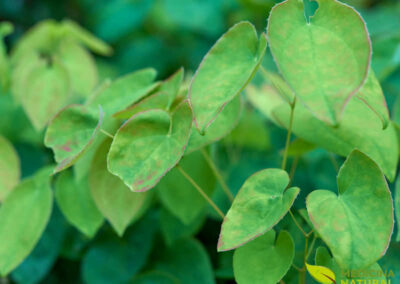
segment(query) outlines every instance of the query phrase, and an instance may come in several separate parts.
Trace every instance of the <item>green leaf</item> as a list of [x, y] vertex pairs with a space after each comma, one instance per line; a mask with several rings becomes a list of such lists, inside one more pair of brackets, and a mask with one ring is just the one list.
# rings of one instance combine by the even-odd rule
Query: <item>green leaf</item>
[[69, 167], [73, 164], [85, 153], [99, 131], [103, 118], [103, 113], [101, 108], [99, 108], [99, 117], [97, 120], [92, 113], [88, 111], [85, 107], [77, 105], [73, 105], [67, 107], [59, 112], [52, 120], [46, 132], [44, 143], [46, 147], [52, 148], [55, 156], [55, 159], [58, 164], [55, 169], [55, 173], [63, 170]]
[[306, 202], [308, 213], [315, 228], [321, 237], [331, 250], [334, 258], [342, 269], [361, 269], [371, 265], [385, 254], [393, 229], [393, 206], [391, 196], [385, 179], [379, 167], [368, 157], [355, 149], [349, 156], [339, 171], [337, 180], [339, 196], [328, 190], [317, 190], [308, 195]]
[[49, 220], [52, 208], [52, 192], [50, 186], [50, 175], [53, 169], [48, 167], [41, 170], [32, 177], [21, 182], [9, 195], [0, 208], [0, 275], [5, 276], [25, 259], [33, 249], [40, 238]]
[[89, 238], [93, 237], [103, 223], [103, 217], [97, 208], [90, 193], [90, 190], [87, 179], [83, 179], [77, 183], [71, 171], [61, 173], [61, 174], [57, 179], [55, 187], [55, 197], [60, 208], [67, 220]]
[[109, 116], [130, 106], [141, 99], [157, 87], [158, 83], [153, 82], [156, 76], [156, 70], [149, 68], [136, 71], [119, 78], [111, 83], [109, 87], [105, 89], [87, 102], [87, 105], [96, 108], [100, 105], [103, 109], [106, 115]]
[[180, 283], [201, 284], [207, 283], [211, 284], [215, 283], [211, 262], [206, 251], [199, 241], [192, 239], [183, 239], [176, 242], [165, 250], [161, 255], [155, 266], [156, 269], [173, 275], [180, 280]]
[[162, 272], [154, 270], [155, 271], [152, 271], [146, 272], [140, 275], [139, 275], [133, 279], [132, 284], [152, 284], [156, 283], [159, 284], [181, 284], [181, 281], [171, 274], [170, 273]]
[[[201, 219], [202, 212], [203, 214], [208, 203], [206, 201], [190, 182], [186, 179], [178, 169], [174, 168], [161, 180], [156, 189], [163, 205], [176, 217], [184, 224], [188, 225], [196, 221], [196, 219]], [[188, 174], [203, 190], [208, 196], [211, 196], [214, 190], [216, 181], [215, 176], [200, 151], [197, 151], [183, 157], [179, 164]]]
[[19, 94], [22, 105], [27, 115], [36, 129], [39, 130], [43, 129], [48, 122], [67, 102], [70, 96], [70, 91], [69, 76], [64, 66], [59, 62], [53, 59], [51, 64], [45, 63], [45, 59], [40, 59], [41, 63], [27, 74], [24, 87], [23, 94]]
[[128, 229], [124, 237], [120, 238], [110, 231], [106, 231], [96, 239], [96, 242], [92, 244], [83, 257], [81, 270], [83, 279], [85, 283], [109, 284], [110, 283], [128, 283], [140, 269], [144, 266], [151, 251], [155, 233], [158, 225], [157, 219], [154, 215], [147, 215], [135, 225]]
[[305, 19], [303, 1], [289, 0], [276, 5], [271, 11], [268, 22], [267, 33], [271, 51], [282, 74], [297, 96], [311, 111], [316, 117], [333, 125], [337, 125], [348, 100], [363, 84], [367, 76], [371, 57], [371, 44], [366, 26], [360, 15], [352, 7], [335, 0], [317, 1], [319, 6], [309, 23]]
[[89, 183], [92, 197], [98, 208], [113, 227], [120, 237], [122, 236], [129, 225], [140, 217], [146, 210], [150, 204], [152, 195], [151, 192], [137, 193], [131, 192], [127, 186], [117, 177], [108, 172], [106, 159], [108, 151], [110, 147], [110, 140], [103, 142], [94, 155], [89, 172]]
[[400, 242], [400, 178], [398, 178], [395, 185], [395, 189], [394, 206], [397, 224], [397, 232], [396, 241], [399, 242]]
[[179, 88], [182, 82], [183, 78], [183, 70], [182, 68], [166, 80], [156, 89], [156, 93], [153, 94], [136, 103], [122, 111], [118, 112], [113, 115], [116, 118], [124, 119], [128, 119], [132, 116], [140, 112], [152, 109], [156, 109], [169, 110], [178, 94]]
[[224, 251], [233, 249], [243, 245], [265, 233], [281, 220], [288, 211], [292, 205], [299, 192], [299, 188], [293, 187], [286, 189], [289, 183], [289, 177], [287, 173], [280, 169], [264, 169], [254, 174], [247, 179], [241, 188], [226, 216], [222, 225], [218, 245], [218, 251]]
[[93, 90], [96, 85], [98, 80], [97, 69], [95, 61], [93, 57], [82, 47], [78, 44], [73, 41], [65, 41], [59, 46], [58, 55], [64, 67], [66, 68], [73, 93], [73, 97], [81, 98], [85, 98], [89, 96]]
[[134, 192], [139, 192], [148, 190], [154, 187], [164, 175], [178, 163], [182, 156], [188, 141], [192, 122], [192, 114], [187, 102], [185, 101], [177, 107], [173, 114], [160, 110], [151, 110], [137, 114], [123, 124], [123, 126], [116, 133], [107, 158], [109, 171], [122, 179], [127, 186]]
[[274, 230], [270, 230], [264, 235], [257, 239], [252, 241], [244, 246], [237, 249], [234, 254], [233, 264], [235, 279], [239, 284], [256, 284], [260, 283], [267, 284], [274, 284], [280, 281], [290, 268], [294, 257], [294, 243], [289, 233], [285, 231], [280, 232], [276, 240], [275, 239], [276, 234]]
[[[322, 266], [326, 267], [332, 270], [336, 277], [336, 283], [351, 283], [351, 279], [355, 283], [363, 283], [374, 282], [379, 283], [386, 284], [386, 280], [383, 272], [381, 268], [377, 262], [368, 267], [365, 267], [361, 270], [367, 275], [373, 275], [373, 277], [369, 276], [363, 277], [358, 277], [360, 276], [357, 270], [353, 271], [341, 269], [334, 259], [325, 247], [318, 247], [316, 251], [315, 259], [315, 263]], [[353, 272], [353, 277], [351, 277], [351, 272]]]
[[235, 127], [239, 121], [242, 109], [242, 100], [241, 96], [236, 96], [221, 112], [213, 123], [209, 127], [204, 135], [202, 135], [197, 131], [193, 128], [192, 130], [188, 145], [186, 150], [185, 155], [202, 148], [212, 143], [221, 139], [230, 133]]
[[267, 44], [265, 35], [263, 34], [258, 38], [257, 33], [253, 25], [248, 22], [240, 22], [228, 30], [215, 44], [206, 55], [200, 65], [193, 78], [190, 86], [188, 95], [195, 119], [195, 124], [200, 133], [205, 133], [207, 128], [211, 125], [218, 115], [223, 109], [227, 103], [234, 99], [239, 94], [254, 75], [264, 55]]
[[1, 136], [0, 137], [0, 202], [4, 201], [7, 196], [12, 190], [19, 182], [20, 176], [20, 163], [18, 155], [13, 146], [8, 140]]
[[111, 55], [113, 51], [111, 47], [108, 44], [92, 35], [91, 33], [84, 29], [74, 22], [70, 20], [63, 20], [62, 24], [65, 34], [70, 36], [86, 46], [93, 51], [101, 55]]
[[5, 37], [11, 33], [12, 33], [14, 29], [13, 25], [9, 22], [1, 22], [0, 25], [0, 91], [4, 92], [8, 91], [10, 78], [10, 69], [9, 58], [7, 53], [7, 49], [4, 41], [4, 37]]
[[[383, 131], [382, 124], [375, 113], [368, 108], [365, 103], [356, 96], [349, 101], [339, 126], [335, 127], [331, 127], [313, 116], [305, 107], [298, 103], [295, 107], [293, 127], [292, 130], [295, 135], [309, 142], [333, 152], [342, 156], [347, 156], [352, 150], [356, 148], [372, 158], [381, 168], [390, 181], [394, 181], [398, 159], [398, 143], [396, 131], [392, 123]], [[265, 85], [262, 89], [251, 88], [247, 94], [251, 103], [275, 123], [288, 129], [290, 113], [290, 107], [279, 95], [275, 90]], [[392, 153], [390, 156], [386, 153]]]

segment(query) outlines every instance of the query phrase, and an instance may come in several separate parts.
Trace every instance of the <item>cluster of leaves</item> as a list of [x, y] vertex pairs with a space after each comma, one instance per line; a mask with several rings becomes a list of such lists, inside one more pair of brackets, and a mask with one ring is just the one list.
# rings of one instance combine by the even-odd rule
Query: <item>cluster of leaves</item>
[[[240, 22], [229, 29], [206, 54], [192, 78], [185, 77], [183, 67], [165, 80], [157, 81], [157, 72], [151, 68], [142, 69], [113, 80], [99, 81], [95, 62], [87, 48], [101, 55], [110, 55], [112, 51], [108, 45], [70, 21], [40, 23], [25, 35], [8, 55], [0, 42], [0, 67], [3, 104], [11, 116], [25, 116], [20, 128], [1, 127], [3, 135], [31, 143], [43, 144], [53, 151], [55, 160], [21, 181], [19, 157], [12, 144], [5, 137], [0, 137], [0, 275], [9, 275], [17, 282], [38, 282], [48, 273], [58, 256], [72, 261], [82, 258], [81, 273], [86, 283], [215, 283], [210, 256], [203, 245], [193, 237], [202, 228], [207, 216], [222, 222], [217, 248], [220, 253], [217, 278], [235, 279], [238, 283], [308, 283], [305, 267], [324, 266], [334, 272], [322, 283], [333, 283], [333, 278], [344, 279], [341, 270], [382, 269], [378, 261], [389, 251], [381, 263], [387, 269], [399, 270], [390, 259], [397, 259], [399, 235], [391, 242], [394, 225], [393, 199], [386, 178], [391, 182], [395, 181], [399, 150], [396, 122], [391, 120], [378, 77], [390, 74], [379, 69], [377, 77], [371, 67], [372, 44], [366, 25], [356, 10], [335, 0], [318, 1], [318, 8], [311, 18], [301, 0], [286, 0], [271, 9], [266, 32], [259, 35], [251, 22]], [[296, 184], [296, 166], [302, 156], [307, 157], [316, 147], [346, 158], [337, 174], [337, 193], [332, 190], [336, 184], [317, 186]], [[238, 148], [250, 147], [258, 151], [271, 146], [263, 118], [288, 131], [280, 169], [272, 161], [243, 170], [244, 158], [234, 161]], [[218, 147], [223, 147], [228, 153], [231, 178], [240, 177], [242, 186], [231, 190], [215, 161], [219, 158]], [[268, 61], [267, 45], [279, 71], [262, 67], [263, 60]], [[0, 34], [3, 38], [13, 30], [11, 24], [3, 23], [0, 28]], [[81, 233], [71, 232], [63, 218]], [[44, 263], [35, 262], [44, 254], [49, 255]], [[395, 196], [396, 211], [400, 208], [399, 197]], [[164, 241], [157, 242], [160, 228]], [[274, 149], [272, 158], [282, 159]], [[155, 255], [154, 242], [161, 252]], [[298, 137], [291, 142], [291, 132]], [[75, 236], [66, 241], [67, 233]], [[340, 158], [333, 156], [333, 165]]]

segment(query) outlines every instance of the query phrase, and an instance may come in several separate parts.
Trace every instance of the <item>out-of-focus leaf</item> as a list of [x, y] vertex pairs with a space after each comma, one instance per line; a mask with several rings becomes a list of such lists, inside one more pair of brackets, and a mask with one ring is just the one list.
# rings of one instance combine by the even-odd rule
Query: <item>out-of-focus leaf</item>
[[104, 216], [111, 224], [119, 236], [123, 235], [128, 225], [138, 219], [147, 209], [150, 204], [152, 192], [137, 193], [131, 192], [127, 186], [117, 177], [108, 172], [107, 167], [107, 162], [106, 158], [110, 147], [111, 141], [108, 140], [103, 143], [96, 152], [92, 161], [89, 173], [89, 183], [92, 197], [97, 206]]
[[296, 138], [296, 139], [292, 141], [289, 145], [288, 154], [288, 156], [300, 156], [306, 153], [315, 149], [316, 147], [315, 145], [304, 140], [300, 138]]
[[267, 33], [271, 51], [281, 72], [302, 103], [306, 105], [316, 117], [332, 125], [338, 125], [344, 108], [348, 100], [363, 84], [367, 76], [371, 57], [371, 44], [366, 26], [359, 13], [349, 6], [334, 0], [322, 1], [317, 1], [319, 6], [314, 15], [309, 18], [309, 24], [304, 16], [304, 5], [302, 1], [290, 0], [276, 5], [271, 11], [268, 22]]
[[46, 132], [44, 143], [46, 147], [52, 148], [58, 165], [55, 169], [55, 173], [61, 171], [69, 167], [77, 161], [82, 154], [86, 151], [93, 141], [99, 130], [103, 119], [103, 112], [101, 108], [99, 108], [99, 118], [95, 118], [95, 116], [83, 106], [75, 105], [67, 107], [59, 112], [52, 120]]
[[[201, 196], [190, 182], [185, 179], [185, 178], [179, 170], [175, 168], [170, 171], [161, 181], [158, 185], [156, 189], [164, 206], [176, 217], [184, 224], [188, 225], [192, 223], [197, 219], [201, 219], [200, 214], [203, 212], [207, 205], [206, 200]], [[207, 195], [211, 195], [215, 187], [215, 177], [209, 166], [199, 150], [183, 157], [179, 164], [183, 169], [203, 190]]]
[[99, 238], [89, 249], [83, 258], [82, 263], [82, 275], [85, 282], [90, 283], [106, 284], [113, 283], [128, 283], [134, 276], [145, 264], [152, 246], [154, 234], [158, 225], [158, 221], [155, 215], [148, 215], [128, 230], [122, 240], [114, 234], [110, 232], [103, 234]]
[[154, 187], [166, 173], [178, 163], [182, 156], [188, 142], [190, 132], [192, 123], [192, 114], [187, 102], [185, 101], [175, 110], [173, 114], [160, 110], [151, 110], [137, 114], [127, 121], [123, 125], [116, 133], [107, 158], [108, 166], [109, 171], [123, 180], [126, 185], [134, 192], [139, 192], [148, 190]]
[[146, 272], [135, 277], [131, 283], [134, 284], [155, 284], [153, 283], [162, 284], [181, 284], [182, 282], [172, 274], [166, 272], [162, 272], [154, 270], [155, 271]]
[[67, 171], [62, 173], [57, 179], [55, 187], [55, 197], [60, 208], [67, 220], [89, 238], [93, 237], [103, 223], [103, 217], [97, 208], [90, 193], [90, 189], [86, 178], [78, 182], [77, 183], [71, 171]]
[[241, 22], [234, 26], [219, 39], [206, 55], [200, 65], [193, 78], [190, 86], [188, 95], [195, 119], [195, 124], [200, 133], [204, 134], [208, 128], [227, 104], [235, 98], [253, 77], [263, 57], [267, 45], [264, 33], [258, 38], [257, 33], [253, 25], [248, 22]]
[[33, 284], [41, 282], [46, 275], [47, 275], [56, 261], [63, 243], [67, 229], [67, 224], [61, 213], [56, 206], [55, 206], [48, 224], [40, 240], [30, 255], [12, 272], [11, 277], [15, 282], [23, 284]]
[[18, 183], [20, 178], [20, 163], [19, 158], [12, 144], [8, 140], [1, 136], [0, 137], [0, 202], [4, 201], [7, 196], [11, 191]]
[[276, 240], [275, 239], [275, 230], [271, 230], [261, 237], [237, 249], [234, 254], [233, 264], [235, 279], [239, 284], [263, 283], [268, 284], [274, 284], [280, 281], [290, 268], [294, 257], [294, 245], [293, 240], [289, 233], [285, 231], [280, 232]]
[[396, 241], [399, 242], [400, 242], [400, 178], [398, 178], [396, 182], [395, 188], [394, 199], [394, 206], [397, 224], [397, 232]]
[[109, 87], [87, 102], [88, 105], [94, 108], [98, 108], [98, 104], [102, 107], [106, 115], [109, 116], [130, 106], [142, 98], [157, 87], [158, 83], [153, 82], [156, 76], [156, 72], [154, 69], [148, 68], [131, 73], [115, 80]]
[[183, 239], [176, 242], [162, 253], [155, 266], [157, 270], [169, 273], [175, 276], [181, 283], [202, 284], [207, 283], [212, 284], [216, 282], [213, 275], [212, 266], [208, 255], [201, 243], [194, 239]]
[[315, 229], [331, 250], [336, 262], [344, 269], [361, 269], [371, 265], [379, 259], [385, 252], [388, 246], [394, 225], [392, 199], [385, 179], [377, 164], [364, 154], [356, 150], [349, 155], [339, 172], [337, 180], [339, 196], [328, 190], [317, 190], [308, 195], [306, 202], [308, 212]]
[[188, 224], [183, 224], [180, 220], [167, 210], [165, 209], [161, 210], [160, 222], [162, 232], [167, 244], [170, 245], [179, 239], [191, 237], [199, 231], [205, 220], [205, 215], [201, 216], [197, 216], [194, 221]]
[[7, 54], [7, 50], [4, 41], [4, 37], [5, 37], [11, 33], [12, 33], [14, 28], [12, 24], [8, 22], [1, 22], [0, 25], [0, 94], [5, 91], [7, 91], [9, 87], [10, 73], [10, 68], [9, 59]]
[[53, 169], [48, 167], [41, 170], [33, 177], [22, 181], [11, 193], [4, 202], [0, 208], [0, 275], [5, 276], [25, 259], [34, 248], [43, 232], [47, 224], [51, 214], [52, 204], [52, 194], [50, 186], [50, 175]]
[[185, 155], [197, 150], [210, 144], [226, 136], [237, 124], [239, 120], [241, 113], [242, 105], [242, 101], [241, 96], [237, 96], [230, 102], [227, 105], [221, 112], [216, 119], [208, 128], [206, 133], [202, 136], [194, 127], [192, 130], [187, 148], [185, 152]]
[[286, 189], [289, 183], [289, 177], [287, 173], [280, 169], [265, 169], [254, 174], [247, 179], [241, 188], [226, 216], [222, 225], [220, 236], [218, 243], [218, 251], [224, 251], [233, 249], [243, 245], [270, 230], [275, 224], [279, 222], [288, 211], [292, 205], [299, 192], [299, 188], [293, 187]]
[[398, 242], [391, 242], [391, 243], [386, 253], [379, 261], [379, 265], [382, 267], [383, 271], [388, 272], [387, 276], [387, 280], [390, 280], [392, 284], [393, 283], [397, 283], [400, 279], [400, 246]]

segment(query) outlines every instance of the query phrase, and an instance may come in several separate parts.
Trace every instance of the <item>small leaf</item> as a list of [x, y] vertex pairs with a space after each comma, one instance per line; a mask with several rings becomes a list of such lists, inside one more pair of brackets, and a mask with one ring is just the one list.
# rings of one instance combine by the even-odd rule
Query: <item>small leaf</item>
[[18, 183], [20, 178], [20, 163], [19, 158], [12, 144], [7, 140], [4, 137], [0, 136], [0, 202], [4, 201], [7, 196]]
[[308, 195], [306, 202], [308, 213], [315, 228], [321, 237], [331, 250], [336, 262], [344, 269], [361, 269], [373, 264], [384, 254], [389, 243], [393, 228], [393, 208], [391, 195], [384, 177], [379, 167], [368, 157], [355, 149], [349, 156], [340, 170], [337, 179], [339, 196], [328, 190], [317, 190]]
[[123, 110], [141, 99], [157, 87], [158, 83], [153, 82], [156, 76], [156, 70], [149, 68], [148, 69], [144, 69], [128, 74], [113, 81], [109, 87], [105, 89], [87, 102], [87, 105], [93, 108], [98, 108], [98, 104], [102, 107], [106, 115], [110, 116], [119, 111]]
[[221, 139], [230, 133], [235, 127], [238, 123], [240, 118], [242, 107], [242, 100], [241, 96], [237, 96], [230, 102], [227, 105], [221, 112], [213, 123], [209, 127], [204, 135], [202, 135], [197, 131], [193, 127], [187, 148], [184, 155], [191, 153], [204, 147], [212, 143]]
[[267, 45], [264, 33], [258, 38], [257, 33], [253, 25], [248, 22], [240, 22], [228, 30], [215, 44], [206, 55], [201, 63], [194, 76], [190, 85], [188, 95], [195, 119], [195, 124], [200, 133], [206, 133], [206, 129], [211, 125], [225, 106], [228, 103], [236, 97], [253, 77], [263, 57]]
[[57, 179], [55, 187], [55, 197], [60, 208], [67, 220], [89, 238], [93, 237], [103, 223], [103, 217], [97, 208], [90, 193], [87, 179], [83, 179], [78, 183], [74, 178], [71, 171], [61, 173], [61, 174]]
[[270, 230], [264, 235], [237, 249], [234, 254], [233, 261], [233, 265], [235, 280], [240, 284], [274, 284], [280, 281], [288, 271], [293, 261], [295, 251], [294, 250], [294, 243], [289, 233], [282, 230], [275, 241], [275, 230]]
[[284, 217], [292, 205], [299, 192], [299, 188], [293, 187], [286, 189], [289, 183], [289, 176], [285, 171], [278, 169], [265, 169], [254, 174], [247, 179], [241, 188], [226, 216], [222, 225], [218, 245], [218, 251], [224, 251], [236, 248], [260, 236], [269, 230]]
[[306, 263], [306, 266], [307, 270], [314, 279], [319, 283], [326, 284], [330, 284], [335, 283], [336, 278], [334, 272], [328, 268], [323, 266], [311, 265]]
[[109, 140], [101, 144], [94, 155], [89, 172], [89, 184], [92, 196], [97, 206], [104, 216], [111, 224], [120, 237], [123, 235], [127, 227], [140, 217], [146, 210], [150, 204], [152, 195], [151, 192], [137, 193], [131, 192], [127, 186], [117, 177], [108, 172], [107, 167], [107, 162], [106, 158], [110, 147], [110, 141]]
[[45, 146], [53, 149], [55, 159], [58, 164], [55, 169], [55, 173], [63, 170], [69, 167], [76, 162], [92, 143], [100, 128], [103, 118], [103, 113], [101, 107], [99, 110], [99, 117], [97, 120], [84, 106], [75, 105], [67, 107], [59, 112], [53, 119], [47, 129], [44, 142]]
[[351, 7], [338, 1], [332, 0], [317, 1], [319, 7], [308, 23], [304, 16], [304, 6], [303, 1], [289, 0], [276, 5], [271, 11], [268, 21], [267, 34], [271, 51], [282, 74], [302, 103], [306, 105], [316, 117], [333, 125], [339, 124], [340, 117], [347, 102], [352, 95], [356, 93], [363, 84], [367, 76], [371, 57], [371, 43], [365, 23], [359, 14]]
[[[116, 133], [107, 158], [109, 171], [115, 175], [121, 178], [124, 182], [132, 191], [139, 192], [148, 190], [154, 187], [165, 174], [178, 163], [182, 156], [188, 141], [192, 122], [192, 114], [187, 102], [185, 101], [178, 107], [172, 115], [162, 110], [151, 110], [137, 114], [123, 124], [123, 126]], [[139, 152], [135, 149], [141, 149]]]
[[52, 206], [52, 192], [50, 186], [50, 175], [53, 169], [48, 167], [41, 170], [32, 177], [21, 182], [9, 195], [0, 208], [0, 275], [5, 276], [22, 262], [29, 254], [33, 249], [40, 238], [47, 224], [51, 214]]

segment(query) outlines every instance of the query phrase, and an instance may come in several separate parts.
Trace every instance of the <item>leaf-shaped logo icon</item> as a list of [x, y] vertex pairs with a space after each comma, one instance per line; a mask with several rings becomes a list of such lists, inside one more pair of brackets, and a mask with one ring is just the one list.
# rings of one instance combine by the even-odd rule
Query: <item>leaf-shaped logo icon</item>
[[306, 268], [309, 273], [314, 279], [320, 283], [325, 284], [336, 284], [335, 280], [335, 275], [333, 271], [323, 266], [310, 265], [306, 263]]

